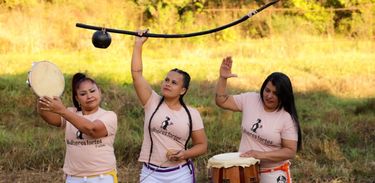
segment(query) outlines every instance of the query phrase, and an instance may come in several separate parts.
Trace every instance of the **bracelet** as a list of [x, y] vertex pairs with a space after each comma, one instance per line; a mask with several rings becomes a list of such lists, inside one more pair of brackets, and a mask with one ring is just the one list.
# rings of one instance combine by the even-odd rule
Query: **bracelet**
[[131, 72], [142, 72], [142, 69], [138, 70], [131, 70]]
[[221, 95], [216, 93], [215, 96], [215, 97], [220, 98], [220, 97], [224, 97], [224, 101], [221, 103], [224, 103], [228, 100], [229, 96], [230, 95], [225, 94]]

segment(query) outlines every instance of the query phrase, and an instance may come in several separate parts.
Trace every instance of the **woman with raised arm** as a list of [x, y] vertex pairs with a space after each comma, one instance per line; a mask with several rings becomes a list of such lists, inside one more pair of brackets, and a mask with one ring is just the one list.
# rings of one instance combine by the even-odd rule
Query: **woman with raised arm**
[[217, 105], [224, 109], [242, 113], [242, 120], [241, 127], [242, 135], [239, 148], [242, 157], [253, 157], [260, 160], [260, 183], [286, 182], [291, 183], [290, 167], [290, 160], [295, 157], [297, 150], [301, 150], [301, 133], [291, 82], [288, 76], [279, 72], [275, 72], [269, 75], [265, 80], [262, 85], [259, 93], [253, 92], [248, 92], [235, 95], [229, 95], [226, 93], [227, 83], [227, 79], [233, 77], [238, 77], [231, 72], [232, 64], [232, 57], [227, 57], [223, 59], [220, 69], [220, 74], [216, 89], [216, 95], [215, 100]]
[[59, 97], [41, 97], [37, 104], [38, 112], [43, 119], [48, 123], [54, 126], [64, 128], [65, 132], [66, 153], [63, 170], [66, 176], [66, 183], [79, 183], [83, 182], [98, 183], [117, 183], [116, 160], [113, 147], [117, 126], [117, 116], [114, 112], [105, 110], [100, 107], [101, 99], [101, 91], [95, 81], [81, 73], [78, 73], [73, 76], [72, 85], [72, 98], [74, 107], [66, 108]]
[[[141, 37], [145, 31], [139, 31], [139, 35], [135, 40], [133, 54], [131, 64], [131, 70], [135, 91], [144, 109], [145, 114], [144, 123], [144, 135], [139, 160], [143, 165], [140, 175], [140, 182], [145, 183], [164, 183], [168, 182], [189, 183], [195, 182], [194, 167], [191, 159], [203, 154], [207, 151], [207, 141], [202, 120], [200, 114], [195, 108], [188, 106], [184, 103], [183, 98], [188, 89], [190, 81], [190, 77], [188, 73], [179, 69], [173, 69], [169, 71], [161, 85], [161, 95], [156, 93], [142, 75], [143, 70], [142, 63], [142, 47], [148, 37]], [[188, 149], [188, 143], [191, 137], [192, 141], [192, 147]]]

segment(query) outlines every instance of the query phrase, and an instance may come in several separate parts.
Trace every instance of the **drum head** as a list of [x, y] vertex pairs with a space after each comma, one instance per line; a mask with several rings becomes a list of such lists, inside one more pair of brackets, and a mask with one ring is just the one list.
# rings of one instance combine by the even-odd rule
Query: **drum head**
[[29, 85], [32, 89], [34, 93], [40, 97], [45, 96], [51, 97], [56, 96], [60, 97], [63, 93], [65, 85], [65, 83], [64, 76], [56, 65], [48, 61], [41, 61], [39, 62], [34, 62], [32, 67], [28, 75], [28, 83]]
[[230, 153], [225, 153], [216, 155], [212, 157], [208, 160], [207, 166], [208, 168], [212, 167], [217, 168], [226, 168], [235, 166], [248, 167], [255, 164], [260, 162], [261, 161], [252, 157], [240, 157], [240, 153], [238, 152], [232, 152]]

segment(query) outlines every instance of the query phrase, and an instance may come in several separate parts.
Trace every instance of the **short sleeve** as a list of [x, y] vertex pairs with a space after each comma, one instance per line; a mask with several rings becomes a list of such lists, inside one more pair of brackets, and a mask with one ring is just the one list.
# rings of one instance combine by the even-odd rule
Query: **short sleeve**
[[101, 116], [97, 119], [100, 120], [104, 124], [107, 130], [109, 136], [110, 135], [114, 135], [116, 134], [117, 126], [117, 114], [112, 111], [107, 111]]
[[192, 116], [192, 122], [193, 128], [192, 126], [192, 131], [196, 131], [204, 128], [203, 121], [200, 114], [198, 110], [194, 108], [191, 108], [189, 109]]
[[253, 92], [248, 92], [246, 93], [242, 93], [237, 95], [233, 95], [234, 100], [237, 107], [240, 111], [243, 111], [244, 107], [250, 103], [252, 104], [256, 101], [253, 99], [257, 99], [259, 95], [257, 93]]
[[289, 140], [293, 140], [297, 141], [298, 139], [298, 134], [296, 125], [290, 116], [290, 114], [286, 121], [285, 119], [285, 121], [281, 133], [281, 138], [284, 139]]
[[241, 112], [243, 109], [243, 102], [242, 102], [244, 99], [244, 94], [239, 94], [237, 95], [233, 95], [234, 100], [237, 107]]
[[153, 89], [152, 92], [149, 98], [144, 106], [143, 106], [145, 110], [147, 110], [158, 104], [161, 98], [161, 96], [159, 96]]

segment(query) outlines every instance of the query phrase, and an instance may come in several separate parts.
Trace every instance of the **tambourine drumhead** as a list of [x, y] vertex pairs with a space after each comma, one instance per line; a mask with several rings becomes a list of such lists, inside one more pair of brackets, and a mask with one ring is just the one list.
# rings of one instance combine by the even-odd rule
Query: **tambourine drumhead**
[[39, 62], [34, 62], [32, 67], [28, 75], [28, 83], [29, 85], [32, 89], [34, 93], [40, 97], [45, 96], [51, 97], [56, 96], [60, 96], [62, 95], [64, 90], [65, 84], [64, 76], [56, 65], [48, 61], [41, 61]]
[[208, 160], [207, 167], [209, 168], [213, 167], [214, 168], [226, 168], [234, 166], [248, 167], [260, 162], [260, 160], [250, 157], [240, 157], [240, 153], [238, 152], [234, 152], [230, 153], [225, 153], [216, 155], [212, 157]]

